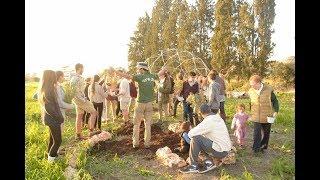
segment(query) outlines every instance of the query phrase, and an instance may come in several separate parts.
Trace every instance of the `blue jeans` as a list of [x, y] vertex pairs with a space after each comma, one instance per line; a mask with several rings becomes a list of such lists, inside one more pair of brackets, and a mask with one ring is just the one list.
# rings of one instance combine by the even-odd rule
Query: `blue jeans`
[[188, 121], [193, 122], [192, 120], [193, 118], [192, 113], [193, 115], [193, 111], [189, 104], [185, 101], [183, 101], [183, 107], [184, 111], [183, 116], [185, 121]]
[[189, 137], [187, 132], [183, 132], [182, 135], [183, 140], [188, 144], [190, 145], [190, 143], [191, 139]]
[[215, 150], [212, 148], [212, 144], [213, 142], [209, 139], [201, 135], [198, 135], [191, 138], [189, 154], [191, 165], [198, 165], [198, 157], [200, 152], [202, 151], [206, 157], [207, 161], [208, 160], [211, 158], [210, 156], [221, 159], [222, 158], [226, 157], [228, 154], [228, 152], [227, 151], [219, 152]]

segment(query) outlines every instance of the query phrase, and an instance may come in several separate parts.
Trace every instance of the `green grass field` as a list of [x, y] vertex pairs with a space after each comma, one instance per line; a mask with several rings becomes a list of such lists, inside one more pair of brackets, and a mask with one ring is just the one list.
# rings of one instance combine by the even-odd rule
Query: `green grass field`
[[[160, 172], [139, 162], [139, 157], [131, 156], [117, 157], [119, 156], [110, 157], [104, 151], [93, 156], [87, 154], [86, 144], [78, 144], [72, 143], [74, 138], [74, 121], [76, 120], [72, 111], [65, 121], [65, 126], [63, 134], [63, 141], [62, 146], [72, 146], [80, 151], [75, 152], [69, 151], [56, 163], [50, 165], [47, 161], [47, 156], [46, 152], [49, 133], [48, 128], [41, 123], [40, 114], [39, 103], [31, 98], [36, 90], [38, 83], [26, 83], [25, 96], [26, 101], [25, 112], [25, 171], [26, 179], [65, 179], [63, 173], [68, 165], [71, 156], [76, 154], [77, 158], [77, 174], [76, 179], [134, 179], [164, 179], [184, 179], [183, 176]], [[217, 170], [213, 175], [223, 179], [293, 179], [295, 175], [294, 155], [295, 153], [295, 136], [294, 132], [295, 124], [295, 107], [292, 99], [295, 94], [281, 93], [276, 93], [280, 104], [280, 111], [276, 121], [272, 127], [273, 132], [270, 136], [269, 148], [272, 152], [269, 158], [252, 157], [247, 150], [239, 150], [237, 154], [237, 166], [227, 166]], [[230, 129], [230, 122], [235, 112], [235, 107], [237, 103], [242, 102], [248, 107], [249, 99], [228, 99], [225, 105], [228, 118], [227, 125]], [[120, 127], [116, 124], [110, 123], [101, 127], [105, 130], [111, 132]], [[169, 118], [165, 121], [171, 122], [178, 121], [178, 119]], [[250, 122], [248, 130], [253, 125]], [[253, 139], [250, 133], [248, 139]], [[177, 115], [181, 114], [181, 110]]]

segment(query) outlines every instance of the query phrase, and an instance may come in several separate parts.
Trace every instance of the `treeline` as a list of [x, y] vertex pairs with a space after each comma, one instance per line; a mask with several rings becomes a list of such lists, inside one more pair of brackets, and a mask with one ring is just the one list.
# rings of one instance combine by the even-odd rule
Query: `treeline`
[[274, 31], [272, 27], [275, 16], [275, 0], [253, 0], [252, 4], [242, 0], [219, 0], [215, 1], [211, 0], [196, 0], [194, 4], [190, 4], [185, 0], [156, 0], [151, 15], [147, 13], [137, 21], [136, 29], [130, 39], [128, 56], [129, 64], [129, 70], [134, 73], [136, 62], [145, 60], [150, 57], [157, 56], [161, 50], [174, 48], [182, 51], [187, 50], [203, 60], [207, 66], [218, 70], [230, 68], [232, 65], [236, 65], [236, 69], [230, 74], [230, 77], [239, 76], [247, 78], [253, 73], [257, 73], [263, 76], [266, 76], [267, 66], [267, 61], [271, 55], [275, 44], [271, 42], [271, 36]]

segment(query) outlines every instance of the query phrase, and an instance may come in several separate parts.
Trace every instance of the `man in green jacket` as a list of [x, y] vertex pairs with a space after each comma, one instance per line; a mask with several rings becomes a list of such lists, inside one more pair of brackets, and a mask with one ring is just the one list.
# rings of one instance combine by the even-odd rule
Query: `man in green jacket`
[[[254, 153], [261, 152], [267, 148], [270, 134], [271, 127], [271, 123], [268, 124], [267, 117], [276, 117], [279, 110], [279, 104], [275, 94], [272, 88], [268, 85], [262, 82], [260, 75], [252, 75], [249, 80], [251, 88], [249, 89], [248, 93], [250, 97], [251, 120], [254, 124], [253, 143], [252, 149]], [[260, 135], [263, 134], [263, 137]]]

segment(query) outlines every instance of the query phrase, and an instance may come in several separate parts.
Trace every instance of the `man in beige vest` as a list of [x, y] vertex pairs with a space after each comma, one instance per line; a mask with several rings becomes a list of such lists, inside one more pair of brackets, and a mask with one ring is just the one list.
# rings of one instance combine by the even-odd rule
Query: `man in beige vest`
[[279, 106], [278, 101], [273, 91], [272, 87], [269, 86], [261, 81], [261, 77], [257, 75], [252, 75], [249, 80], [251, 88], [249, 89], [248, 93], [250, 97], [251, 121], [255, 122], [254, 123], [253, 144], [252, 149], [254, 153], [261, 152], [268, 147], [268, 144], [271, 127], [271, 123], [268, 124], [267, 117], [273, 117], [275, 118], [279, 110]]

